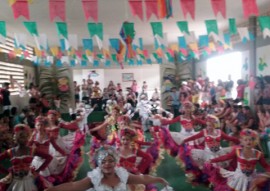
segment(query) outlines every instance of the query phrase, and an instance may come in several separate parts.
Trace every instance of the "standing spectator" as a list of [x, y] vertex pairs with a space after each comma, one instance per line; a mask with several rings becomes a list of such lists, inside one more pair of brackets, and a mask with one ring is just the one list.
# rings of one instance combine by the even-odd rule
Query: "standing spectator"
[[212, 105], [216, 105], [217, 104], [216, 95], [217, 94], [215, 84], [214, 86], [214, 82], [210, 83], [210, 93], [209, 91], [211, 98], [211, 103]]
[[235, 100], [233, 101], [236, 103], [242, 102], [244, 98], [244, 91], [246, 86], [243, 80], [239, 79], [237, 82], [238, 85], [236, 89], [237, 91], [237, 96]]
[[110, 81], [107, 88], [109, 95], [114, 95], [115, 93], [116, 87], [113, 82], [114, 81]]
[[131, 88], [132, 92], [134, 92], [136, 96], [137, 99], [138, 95], [138, 86], [136, 80], [133, 80], [132, 84], [130, 88]]
[[89, 97], [87, 84], [85, 79], [83, 79], [83, 82], [81, 86], [82, 90], [82, 101], [87, 104], [89, 103]]
[[172, 106], [171, 111], [174, 115], [175, 117], [179, 115], [180, 102], [179, 99], [179, 91], [177, 91], [176, 87], [173, 87], [171, 90], [170, 95], [171, 103], [172, 101], [171, 106]]
[[231, 79], [231, 75], [229, 75], [228, 78], [228, 80], [225, 84], [225, 92], [226, 90], [225, 98], [227, 99], [231, 99], [232, 97], [232, 89], [234, 85], [234, 83]]
[[77, 85], [77, 81], [74, 81], [74, 86], [75, 100], [75, 104], [79, 103], [80, 101], [80, 87], [81, 86]]
[[0, 90], [0, 94], [2, 101], [3, 108], [4, 112], [6, 110], [12, 109], [11, 108], [10, 94], [9, 87], [10, 83], [6, 82], [2, 84], [4, 85], [3, 86]]
[[118, 93], [120, 89], [121, 91], [122, 89], [122, 87], [120, 83], [117, 83], [116, 90]]
[[264, 76], [264, 82], [263, 97], [263, 106], [265, 110], [266, 110], [270, 109], [270, 76]]

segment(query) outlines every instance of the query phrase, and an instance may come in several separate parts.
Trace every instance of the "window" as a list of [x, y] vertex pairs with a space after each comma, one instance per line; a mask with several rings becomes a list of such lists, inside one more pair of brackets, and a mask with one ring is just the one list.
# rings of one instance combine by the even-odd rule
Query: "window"
[[[11, 75], [14, 80], [16, 80], [23, 88], [24, 86], [24, 66], [22, 65], [10, 63], [4, 62], [0, 62], [0, 84], [2, 84], [5, 82], [9, 82], [10, 84], [11, 79]], [[11, 95], [15, 95], [19, 94], [19, 86], [16, 84], [12, 85], [10, 85], [10, 89]]]

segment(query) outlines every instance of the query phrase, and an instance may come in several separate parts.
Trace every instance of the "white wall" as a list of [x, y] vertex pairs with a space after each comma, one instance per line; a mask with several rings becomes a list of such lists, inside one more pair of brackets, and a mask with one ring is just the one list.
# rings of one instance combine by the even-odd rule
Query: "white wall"
[[[143, 81], [146, 81], [148, 85], [148, 92], [150, 97], [156, 86], [159, 90], [161, 85], [160, 82], [160, 65], [156, 64], [151, 64], [153, 65], [145, 65], [138, 67], [135, 66], [131, 67], [126, 66], [125, 69], [116, 68], [104, 69], [94, 69], [100, 76], [90, 79], [96, 80], [100, 82], [100, 87], [103, 91], [103, 88], [108, 86], [110, 79], [111, 81], [112, 79], [116, 86], [117, 83], [121, 83], [123, 91], [124, 89], [125, 91], [127, 87], [130, 87], [132, 82], [123, 82], [122, 79], [122, 74], [125, 73], [133, 73], [134, 75], [134, 79], [136, 80], [139, 87], [139, 91], [141, 91], [141, 86], [142, 88]], [[89, 74], [93, 69], [75, 69], [73, 71], [73, 81], [77, 81], [79, 83], [77, 84], [82, 84], [82, 79], [87, 79]]]
[[[270, 75], [270, 53], [269, 55], [270, 49], [270, 45], [266, 46], [265, 46], [258, 48], [257, 49], [257, 53], [256, 64], [257, 76], [259, 76]], [[266, 65], [260, 68], [259, 65], [265, 63]], [[259, 62], [262, 61], [262, 63]], [[261, 57], [261, 61], [260, 59]]]

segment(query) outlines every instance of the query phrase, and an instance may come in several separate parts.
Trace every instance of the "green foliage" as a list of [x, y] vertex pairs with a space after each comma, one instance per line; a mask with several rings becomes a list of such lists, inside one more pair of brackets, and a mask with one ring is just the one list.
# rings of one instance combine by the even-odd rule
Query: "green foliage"
[[68, 86], [71, 87], [71, 81], [69, 78], [70, 74], [69, 73], [69, 68], [65, 66], [63, 67], [58, 67], [54, 64], [49, 67], [41, 66], [40, 65], [39, 75], [40, 73], [39, 80], [39, 88], [42, 94], [44, 94], [45, 93], [48, 97], [52, 106], [54, 106], [54, 102], [55, 97], [59, 95], [61, 100], [60, 111], [62, 113], [68, 113], [68, 108], [70, 107], [69, 103], [71, 103], [71, 88], [69, 88], [69, 90], [65, 92], [61, 92], [58, 87], [59, 85], [58, 80], [63, 77], [69, 79], [68, 84], [69, 82]]

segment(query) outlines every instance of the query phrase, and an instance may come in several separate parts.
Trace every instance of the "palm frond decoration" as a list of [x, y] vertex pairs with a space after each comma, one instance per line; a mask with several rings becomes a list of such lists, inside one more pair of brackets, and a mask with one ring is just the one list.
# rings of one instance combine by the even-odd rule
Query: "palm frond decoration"
[[61, 101], [60, 108], [60, 112], [63, 113], [68, 113], [70, 105], [72, 101], [71, 92], [72, 83], [70, 77], [70, 71], [69, 67], [65, 66], [61, 67], [57, 67], [54, 63], [50, 67], [42, 66], [40, 66], [39, 71], [40, 76], [39, 77], [39, 88], [41, 93], [43, 94], [45, 93], [48, 97], [52, 106], [54, 105], [54, 101], [57, 95], [59, 97]]

